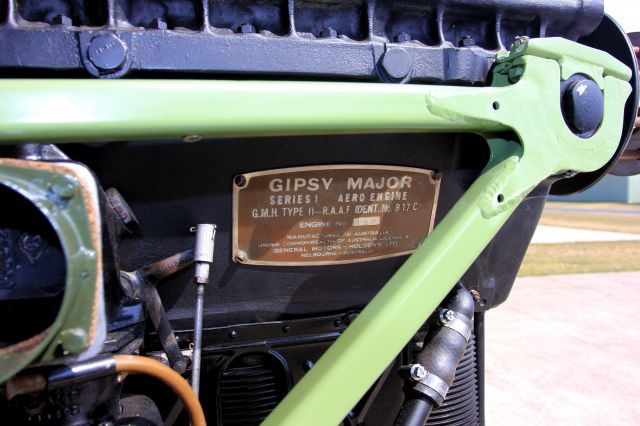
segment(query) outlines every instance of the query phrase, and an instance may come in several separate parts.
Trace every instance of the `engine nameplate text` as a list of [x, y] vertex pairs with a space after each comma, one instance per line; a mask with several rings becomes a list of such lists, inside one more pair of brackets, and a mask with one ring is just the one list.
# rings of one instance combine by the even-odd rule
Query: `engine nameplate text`
[[432, 170], [382, 165], [331, 165], [289, 168], [247, 173], [235, 177], [233, 185], [233, 255], [236, 262], [247, 264], [292, 266], [337, 264], [380, 259], [412, 253], [433, 228], [441, 174]]

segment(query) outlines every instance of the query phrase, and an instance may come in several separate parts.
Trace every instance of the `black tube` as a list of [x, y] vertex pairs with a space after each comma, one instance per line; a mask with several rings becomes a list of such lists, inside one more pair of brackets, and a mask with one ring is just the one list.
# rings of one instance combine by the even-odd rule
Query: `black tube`
[[[452, 384], [457, 366], [465, 351], [468, 342], [463, 335], [454, 329], [439, 324], [430, 328], [425, 338], [424, 347], [417, 358], [417, 362], [423, 366], [428, 372], [437, 376], [449, 386]], [[396, 420], [396, 425], [407, 426], [424, 426], [433, 408], [442, 404], [442, 397], [435, 390], [422, 386], [419, 391], [413, 388], [407, 392], [407, 396]], [[458, 283], [443, 301], [441, 308], [452, 310], [458, 315], [463, 316], [472, 321], [475, 306], [473, 298], [465, 287]]]

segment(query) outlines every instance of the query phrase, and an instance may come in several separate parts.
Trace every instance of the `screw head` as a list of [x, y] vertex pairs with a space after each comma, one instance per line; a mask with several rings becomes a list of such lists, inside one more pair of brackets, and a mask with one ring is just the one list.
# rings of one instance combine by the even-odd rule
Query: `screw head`
[[411, 379], [415, 381], [419, 381], [425, 378], [427, 374], [427, 370], [420, 364], [414, 364], [410, 367], [410, 371], [409, 371]]
[[241, 188], [247, 185], [247, 180], [245, 176], [243, 175], [238, 175], [234, 177], [234, 181], [235, 185]]
[[102, 71], [115, 71], [121, 68], [125, 62], [127, 52], [127, 48], [123, 41], [118, 38], [115, 34], [104, 34], [96, 37], [92, 40], [87, 51], [87, 56], [90, 62], [97, 68]]
[[236, 339], [238, 337], [238, 333], [234, 330], [233, 330], [228, 333], [228, 337], [231, 339]]
[[314, 362], [311, 360], [306, 360], [303, 365], [303, 369], [306, 371], [308, 371], [314, 366]]
[[320, 37], [324, 39], [333, 39], [337, 38], [338, 34], [336, 30], [330, 27], [325, 27], [327, 28], [323, 28], [320, 32]]
[[234, 258], [233, 258], [236, 263], [243, 263], [247, 260], [247, 256], [245, 252], [241, 251], [239, 251], [235, 253]]
[[52, 18], [51, 23], [52, 25], [56, 25], [71, 26], [72, 24], [72, 19], [64, 15], [59, 14], [61, 15], [57, 15]]
[[167, 30], [168, 26], [167, 23], [160, 18], [154, 18], [149, 25], [148, 28], [154, 29]]
[[396, 35], [395, 40], [397, 42], [406, 42], [412, 40], [411, 35], [405, 32], [401, 32]]
[[447, 323], [454, 320], [455, 316], [454, 312], [453, 311], [448, 309], [445, 309], [440, 312], [440, 319], [442, 323]]
[[236, 32], [239, 33], [243, 34], [256, 33], [256, 29], [252, 24], [248, 23], [243, 23], [237, 27]]

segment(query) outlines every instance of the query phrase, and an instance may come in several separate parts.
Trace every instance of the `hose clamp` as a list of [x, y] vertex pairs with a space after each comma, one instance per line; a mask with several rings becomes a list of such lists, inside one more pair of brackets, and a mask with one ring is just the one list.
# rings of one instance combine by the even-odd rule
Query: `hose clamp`
[[473, 328], [472, 321], [465, 316], [459, 313], [449, 309], [441, 309], [439, 312], [439, 321], [442, 326], [449, 328], [457, 332], [462, 335], [466, 342], [468, 343], [471, 337]]
[[413, 374], [411, 374], [411, 380], [415, 381], [414, 390], [425, 395], [434, 401], [439, 407], [444, 400], [449, 389], [449, 385], [438, 376], [428, 371], [420, 364], [414, 364], [410, 366], [412, 370], [420, 371], [419, 378]]

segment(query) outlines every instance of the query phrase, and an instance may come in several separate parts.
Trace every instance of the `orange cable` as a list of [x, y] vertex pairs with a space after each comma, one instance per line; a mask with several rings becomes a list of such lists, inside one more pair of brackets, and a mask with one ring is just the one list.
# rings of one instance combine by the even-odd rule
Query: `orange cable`
[[191, 387], [185, 379], [175, 371], [158, 361], [143, 356], [121, 355], [113, 355], [116, 365], [116, 371], [126, 373], [139, 373], [151, 376], [160, 380], [173, 390], [183, 403], [190, 417], [192, 426], [206, 426], [206, 422], [200, 401], [193, 391]]

